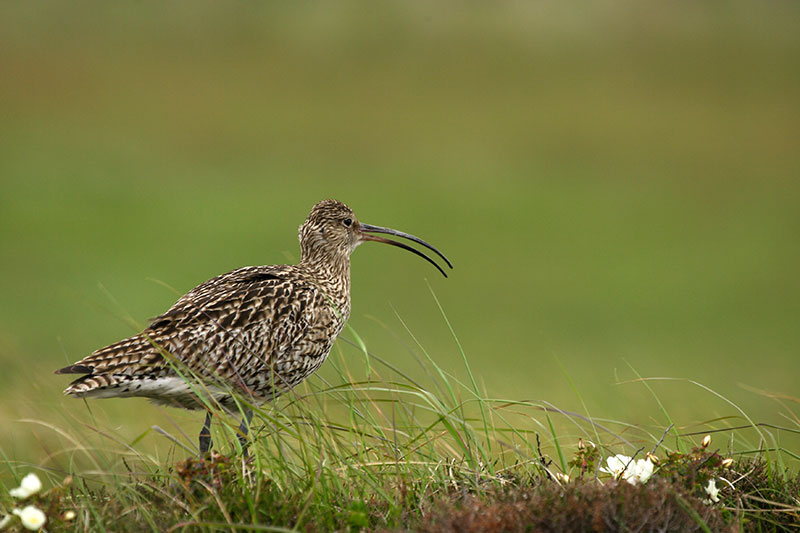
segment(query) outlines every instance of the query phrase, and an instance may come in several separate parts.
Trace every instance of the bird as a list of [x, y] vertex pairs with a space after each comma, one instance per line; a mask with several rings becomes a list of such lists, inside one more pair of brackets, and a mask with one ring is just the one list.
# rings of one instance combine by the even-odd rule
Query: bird
[[251, 407], [241, 408], [236, 396], [248, 399], [248, 405], [265, 403], [292, 389], [311, 375], [322, 365], [350, 315], [350, 256], [359, 245], [366, 242], [385, 243], [414, 253], [432, 264], [447, 278], [445, 270], [425, 253], [402, 242], [379, 236], [384, 233], [417, 243], [435, 253], [452, 269], [453, 265], [438, 249], [414, 235], [389, 228], [361, 223], [347, 204], [329, 198], [314, 205], [298, 232], [302, 258], [297, 264], [242, 267], [209, 279], [178, 299], [166, 312], [154, 318], [142, 332], [99, 349], [73, 364], [56, 370], [55, 374], [81, 374], [63, 391], [68, 396], [85, 398], [145, 397], [158, 404], [193, 410], [206, 410], [206, 417], [198, 439], [199, 452], [203, 456], [213, 446], [210, 430], [214, 404], [231, 413], [244, 411], [238, 435], [243, 447], [253, 414]]

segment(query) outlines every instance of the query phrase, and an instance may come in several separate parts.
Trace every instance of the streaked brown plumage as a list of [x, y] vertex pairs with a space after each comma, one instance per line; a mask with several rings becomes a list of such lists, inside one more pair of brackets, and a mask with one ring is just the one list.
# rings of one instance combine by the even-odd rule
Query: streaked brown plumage
[[[452, 268], [450, 262], [436, 249], [412, 235], [385, 228], [360, 223], [348, 206], [335, 200], [325, 200], [315, 205], [299, 230], [302, 257], [299, 264], [244, 267], [216, 277], [198, 286], [178, 300], [168, 311], [154, 319], [143, 332], [98, 350], [74, 364], [55, 372], [84, 374], [69, 385], [64, 394], [80, 397], [146, 397], [163, 404], [191, 409], [205, 408], [206, 403], [197, 396], [206, 392], [225, 408], [233, 410], [236, 406], [231, 390], [255, 402], [267, 401], [299, 384], [323, 363], [350, 314], [350, 254], [360, 243], [371, 240], [399, 246], [422, 257], [444, 272], [433, 260], [419, 251], [404, 244], [367, 233], [391, 234], [412, 240], [434, 251]], [[201, 453], [210, 448], [209, 415], [200, 438]], [[243, 420], [243, 432], [248, 428]]]

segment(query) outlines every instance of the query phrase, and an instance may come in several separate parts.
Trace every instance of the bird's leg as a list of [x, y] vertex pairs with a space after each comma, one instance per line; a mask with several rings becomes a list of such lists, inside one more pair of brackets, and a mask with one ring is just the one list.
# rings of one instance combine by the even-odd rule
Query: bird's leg
[[213, 444], [210, 431], [211, 421], [212, 414], [211, 411], [207, 411], [204, 424], [199, 435], [199, 443], [200, 455], [204, 455], [209, 451]]
[[249, 426], [251, 421], [253, 417], [253, 413], [252, 409], [248, 408], [244, 410], [244, 414], [243, 418], [239, 427], [239, 433], [238, 438], [241, 446], [246, 456], [247, 453], [247, 436], [249, 432]]

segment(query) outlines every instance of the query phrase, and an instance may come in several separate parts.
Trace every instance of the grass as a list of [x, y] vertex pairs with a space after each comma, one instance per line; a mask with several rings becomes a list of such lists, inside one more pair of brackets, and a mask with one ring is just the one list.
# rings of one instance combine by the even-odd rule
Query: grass
[[[10, 489], [31, 469], [47, 477], [48, 493], [39, 501], [53, 521], [65, 508], [79, 511], [70, 528], [151, 529], [185, 522], [278, 524], [305, 529], [358, 526], [435, 530], [493, 515], [542, 525], [534, 508], [556, 507], [560, 497], [585, 504], [600, 521], [625, 514], [613, 500], [659, 496], [681, 516], [715, 529], [715, 516], [745, 528], [789, 521], [800, 439], [798, 417], [800, 254], [800, 153], [797, 149], [800, 42], [797, 2], [773, 2], [754, 11], [748, 3], [646, 5], [632, 0], [588, 6], [513, 4], [498, 6], [380, 2], [372, 6], [236, 4], [205, 0], [119, 4], [91, 1], [65, 7], [57, 2], [0, 4], [0, 138], [0, 453], [0, 484]], [[130, 400], [81, 403], [62, 399], [63, 380], [50, 372], [130, 333], [170, 305], [179, 294], [218, 273], [249, 264], [274, 264], [297, 259], [296, 228], [312, 204], [327, 196], [344, 200], [367, 222], [410, 230], [445, 250], [457, 266], [451, 279], [430, 281], [443, 305], [433, 302], [421, 277], [435, 274], [389, 250], [361, 247], [353, 258], [353, 330], [311, 381], [258, 415], [249, 464], [235, 453], [235, 420], [216, 424], [215, 440], [230, 462], [189, 463], [202, 416]], [[674, 451], [689, 456], [707, 433], [723, 457], [735, 457], [739, 488], [720, 506], [697, 505], [699, 488], [656, 477], [650, 488], [619, 486], [574, 465], [580, 438], [606, 455], [655, 450], [663, 462]], [[17, 505], [0, 489], [2, 511]]]
[[[45, 459], [34, 470], [45, 478], [48, 489], [31, 500], [48, 514], [50, 530], [95, 531], [259, 531], [384, 529], [438, 531], [597, 530], [634, 530], [641, 527], [705, 531], [788, 531], [800, 524], [798, 453], [780, 446], [781, 436], [800, 433], [800, 423], [786, 428], [764, 427], [749, 419], [743, 410], [731, 402], [732, 414], [687, 431], [683, 426], [646, 427], [571, 413], [545, 403], [490, 397], [480, 391], [474, 379], [465, 383], [435, 363], [435, 357], [418, 344], [425, 381], [414, 380], [382, 358], [359, 343], [345, 340], [328, 361], [338, 379], [334, 384], [315, 378], [266, 406], [240, 404], [256, 410], [246, 454], [239, 445], [238, 420], [219, 412], [213, 427], [215, 449], [203, 458], [196, 455], [196, 436], [183, 433], [177, 423], [171, 428], [153, 427], [168, 452], [163, 458], [139, 450], [143, 434], [129, 441], [93, 417], [103, 404], [88, 402], [84, 423], [67, 429], [42, 421], [31, 421], [57, 434]], [[604, 459], [618, 453], [659, 458], [654, 476], [645, 484], [633, 485], [603, 473]], [[368, 380], [355, 380], [342, 344], [372, 363]], [[704, 488], [712, 478], [721, 486], [721, 502], [707, 506]], [[4, 465], [17, 483], [31, 468], [5, 457]], [[0, 505], [7, 511], [17, 504], [2, 490]], [[713, 446], [699, 440], [708, 433]], [[457, 338], [440, 306], [449, 331]]]

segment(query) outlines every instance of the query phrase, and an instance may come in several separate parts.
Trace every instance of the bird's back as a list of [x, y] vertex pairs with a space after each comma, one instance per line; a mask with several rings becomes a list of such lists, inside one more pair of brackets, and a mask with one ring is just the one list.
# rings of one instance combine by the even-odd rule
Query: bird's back
[[216, 277], [200, 285], [182, 297], [165, 313], [155, 318], [143, 332], [103, 348], [57, 373], [82, 373], [64, 392], [76, 396], [99, 397], [144, 396], [164, 404], [190, 408], [203, 407], [197, 396], [202, 391], [209, 392], [225, 405], [232, 406], [231, 389], [260, 401], [268, 400], [301, 382], [322, 364], [349, 314], [349, 293], [335, 294], [337, 285], [328, 285], [299, 265], [244, 267]]

